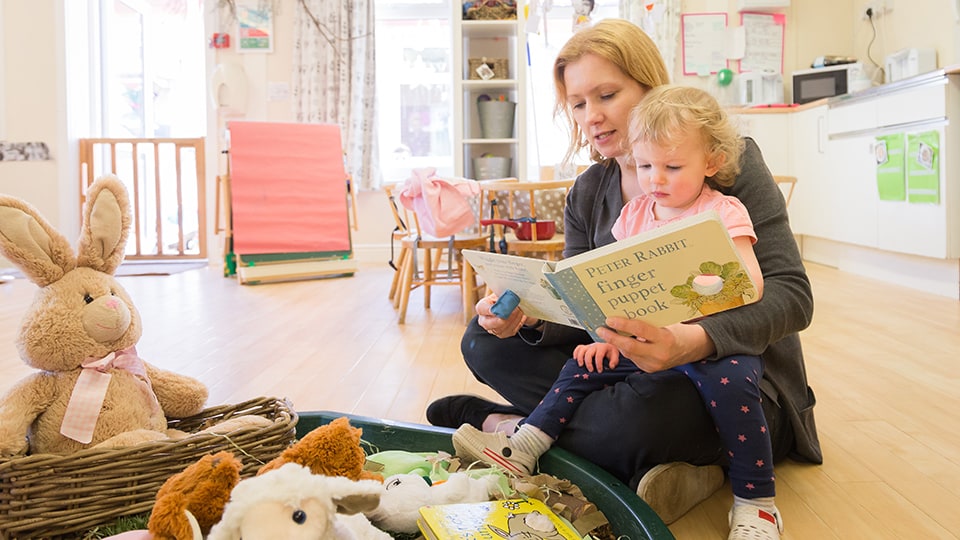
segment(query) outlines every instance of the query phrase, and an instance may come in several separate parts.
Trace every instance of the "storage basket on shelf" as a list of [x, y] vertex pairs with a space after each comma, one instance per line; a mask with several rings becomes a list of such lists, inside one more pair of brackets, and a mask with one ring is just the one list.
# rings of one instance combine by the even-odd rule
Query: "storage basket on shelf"
[[517, 18], [517, 2], [514, 0], [484, 0], [480, 1], [472, 0], [463, 0], [463, 14], [462, 16], [464, 20], [508, 20]]
[[[242, 477], [252, 476], [262, 464], [276, 457], [295, 440], [298, 416], [287, 401], [264, 397], [237, 404], [209, 408], [194, 416], [168, 420], [169, 428], [196, 434], [178, 441], [159, 441], [118, 449], [88, 449], [67, 455], [42, 454], [0, 459], [0, 538], [78, 538], [78, 532], [111, 523], [118, 517], [149, 512], [153, 506], [156, 493], [166, 480], [206, 454], [225, 450], [233, 452], [243, 463]], [[274, 421], [270, 426], [239, 429], [226, 436], [196, 432], [225, 420], [244, 415], [257, 415]]]
[[468, 58], [469, 79], [474, 80], [484, 79], [478, 69], [482, 65], [486, 65], [493, 74], [490, 79], [508, 79], [508, 60], [505, 58], [492, 58], [483, 57], [479, 58]]

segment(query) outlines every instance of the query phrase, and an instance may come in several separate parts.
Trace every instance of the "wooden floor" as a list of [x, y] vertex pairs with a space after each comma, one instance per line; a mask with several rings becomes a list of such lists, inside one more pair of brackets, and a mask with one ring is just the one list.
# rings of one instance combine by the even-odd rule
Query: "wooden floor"
[[[820, 266], [808, 266], [817, 301], [814, 322], [803, 336], [810, 380], [819, 400], [816, 412], [825, 459], [821, 467], [788, 462], [778, 465], [778, 503], [786, 523], [785, 539], [960, 539], [960, 302], [862, 278]], [[424, 423], [424, 408], [432, 399], [452, 393], [473, 393], [492, 397], [489, 390], [474, 381], [462, 364], [458, 343], [463, 327], [455, 289], [435, 290], [432, 309], [423, 310], [421, 291], [413, 292], [406, 325], [396, 325], [396, 314], [386, 297], [392, 271], [386, 264], [363, 265], [355, 276], [279, 284], [242, 286], [213, 267], [169, 276], [120, 277], [120, 281], [138, 303], [146, 327], [138, 349], [143, 358], [159, 366], [198, 377], [211, 388], [210, 404], [231, 403], [257, 396], [289, 397], [298, 410], [329, 410]], [[14, 343], [18, 321], [36, 288], [27, 281], [19, 280], [0, 285], [0, 392], [31, 371], [18, 358]], [[731, 494], [725, 488], [670, 527], [678, 539], [725, 539]]]

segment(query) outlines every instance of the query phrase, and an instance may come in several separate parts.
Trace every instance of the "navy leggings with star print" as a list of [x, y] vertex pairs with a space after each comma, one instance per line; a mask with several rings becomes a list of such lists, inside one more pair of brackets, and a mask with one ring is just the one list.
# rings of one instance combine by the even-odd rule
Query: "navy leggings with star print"
[[[732, 356], [713, 361], [701, 361], [672, 368], [683, 373], [694, 382], [713, 420], [729, 457], [729, 474], [734, 495], [744, 498], [771, 497], [775, 495], [772, 449], [767, 424], [761, 404], [761, 395], [758, 384], [762, 373], [762, 360], [755, 356]], [[605, 368], [602, 373], [590, 372], [578, 365], [575, 359], [568, 360], [550, 391], [524, 422], [536, 427], [554, 439], [558, 438], [566, 423], [570, 420], [587, 394], [622, 381], [629, 375], [639, 371], [635, 364], [622, 357], [617, 367], [613, 369]]]

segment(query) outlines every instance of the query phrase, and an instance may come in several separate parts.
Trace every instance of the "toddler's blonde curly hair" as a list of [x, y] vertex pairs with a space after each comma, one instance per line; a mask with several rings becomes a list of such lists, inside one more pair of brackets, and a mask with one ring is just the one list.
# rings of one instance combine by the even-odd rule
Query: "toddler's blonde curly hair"
[[673, 85], [663, 85], [651, 89], [630, 113], [628, 143], [631, 147], [640, 142], [648, 142], [669, 148], [694, 133], [698, 133], [709, 161], [721, 164], [714, 176], [706, 178], [706, 183], [713, 188], [732, 186], [740, 172], [740, 157], [743, 151], [744, 143], [725, 111], [713, 96], [705, 91], [692, 87]]

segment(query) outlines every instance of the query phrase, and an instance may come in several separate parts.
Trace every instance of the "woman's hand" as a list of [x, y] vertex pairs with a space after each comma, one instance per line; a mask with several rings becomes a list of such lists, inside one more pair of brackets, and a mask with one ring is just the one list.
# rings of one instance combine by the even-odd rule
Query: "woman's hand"
[[478, 324], [489, 333], [500, 338], [507, 338], [516, 335], [521, 327], [527, 322], [527, 319], [519, 307], [514, 309], [506, 319], [502, 319], [498, 317], [491, 312], [491, 308], [497, 301], [498, 295], [494, 293], [480, 299], [475, 307], [478, 318]]
[[[715, 352], [715, 346], [702, 327], [696, 324], [675, 324], [664, 327], [657, 327], [641, 321], [623, 318], [607, 318], [606, 325], [610, 328], [598, 328], [597, 333], [606, 342], [617, 347], [622, 354], [645, 372], [654, 372], [666, 370], [681, 365], [704, 359]], [[630, 335], [620, 335], [617, 331]]]

